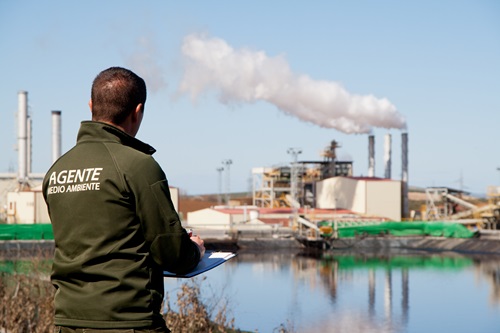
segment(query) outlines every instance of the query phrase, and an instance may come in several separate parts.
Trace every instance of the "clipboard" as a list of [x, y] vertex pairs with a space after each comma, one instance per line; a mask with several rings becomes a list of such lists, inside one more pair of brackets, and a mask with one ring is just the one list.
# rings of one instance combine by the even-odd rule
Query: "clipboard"
[[187, 273], [182, 274], [178, 274], [167, 271], [163, 272], [164, 277], [183, 278], [189, 278], [193, 277], [210, 270], [222, 264], [236, 256], [236, 253], [231, 252], [211, 251], [207, 251], [202, 259], [195, 268], [191, 271]]

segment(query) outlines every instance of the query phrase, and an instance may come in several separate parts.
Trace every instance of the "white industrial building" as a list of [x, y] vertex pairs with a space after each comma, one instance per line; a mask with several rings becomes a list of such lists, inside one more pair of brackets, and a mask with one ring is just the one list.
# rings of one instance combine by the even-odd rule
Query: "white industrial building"
[[273, 224], [265, 223], [259, 219], [259, 209], [254, 206], [240, 206], [236, 207], [216, 206], [217, 207], [203, 209], [193, 212], [188, 212], [186, 225], [192, 227], [215, 230], [227, 231], [232, 230], [253, 230], [270, 231], [279, 225], [281, 221], [277, 221]]
[[402, 216], [402, 209], [401, 182], [396, 180], [376, 178], [348, 177], [334, 177], [316, 182], [316, 207], [323, 209], [336, 209], [340, 208], [349, 210], [361, 215], [379, 216], [387, 218], [394, 221], [400, 221]]
[[9, 192], [7, 195], [7, 209], [6, 211], [8, 223], [29, 224], [40, 223], [50, 223], [50, 220], [47, 209], [40, 186], [39, 187], [26, 191]]

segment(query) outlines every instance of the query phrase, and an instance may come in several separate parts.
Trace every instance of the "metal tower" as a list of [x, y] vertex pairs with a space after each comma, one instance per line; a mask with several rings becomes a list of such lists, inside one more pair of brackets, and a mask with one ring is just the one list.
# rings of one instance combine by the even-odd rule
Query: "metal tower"
[[215, 170], [218, 172], [218, 193], [217, 198], [219, 206], [222, 202], [222, 171], [225, 169], [222, 167], [220, 167]]
[[229, 205], [229, 201], [230, 185], [230, 166], [232, 163], [232, 159], [222, 160], [222, 164], [226, 166], [225, 168], [226, 172], [226, 182], [225, 201], [226, 205]]

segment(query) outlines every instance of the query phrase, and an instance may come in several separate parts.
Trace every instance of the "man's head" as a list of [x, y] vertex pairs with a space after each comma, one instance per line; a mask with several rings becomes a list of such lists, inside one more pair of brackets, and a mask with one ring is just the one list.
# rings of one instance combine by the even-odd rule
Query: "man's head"
[[92, 85], [90, 106], [92, 114], [92, 120], [110, 123], [120, 127], [133, 136], [135, 136], [141, 121], [147, 94], [144, 80], [131, 71], [120, 67], [111, 67], [101, 72], [94, 80]]

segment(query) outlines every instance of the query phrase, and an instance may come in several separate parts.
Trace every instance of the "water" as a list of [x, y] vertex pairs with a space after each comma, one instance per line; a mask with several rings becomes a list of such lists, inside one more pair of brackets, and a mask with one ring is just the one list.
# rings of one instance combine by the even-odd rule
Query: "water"
[[[245, 330], [263, 332], [278, 332], [280, 325], [294, 332], [416, 332], [470, 332], [479, 333], [500, 332], [500, 257], [471, 257], [456, 255], [448, 256], [425, 254], [387, 254], [379, 255], [347, 253], [338, 253], [326, 256], [309, 255], [302, 253], [262, 253], [240, 252], [236, 258], [196, 279], [201, 286], [203, 298], [208, 302], [221, 298], [227, 300], [232, 312], [228, 314], [235, 318], [235, 327]], [[176, 279], [165, 279], [166, 291], [174, 295], [181, 284], [188, 280]]]

